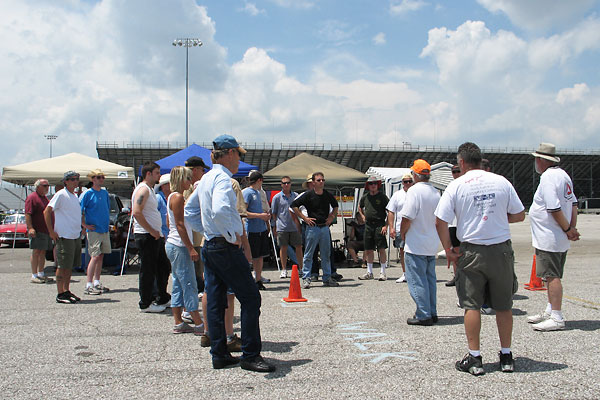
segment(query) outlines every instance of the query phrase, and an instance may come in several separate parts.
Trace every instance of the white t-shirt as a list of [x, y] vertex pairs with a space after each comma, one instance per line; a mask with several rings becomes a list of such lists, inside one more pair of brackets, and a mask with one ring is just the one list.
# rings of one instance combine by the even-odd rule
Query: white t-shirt
[[[135, 205], [135, 197], [142, 188], [146, 189], [148, 198], [143, 208], [142, 213], [148, 223], [151, 227], [159, 232], [162, 237], [162, 220], [160, 212], [158, 210], [158, 203], [155, 195], [153, 189], [149, 187], [146, 183], [142, 182], [135, 189], [132, 195], [131, 203]], [[134, 233], [147, 234], [148, 233], [134, 218]]]
[[548, 168], [540, 177], [540, 182], [533, 199], [533, 203], [530, 208], [529, 213], [532, 235], [532, 243], [534, 248], [551, 252], [566, 252], [570, 247], [570, 243], [567, 236], [551, 214], [552, 211], [563, 213], [567, 221], [571, 222], [573, 203], [577, 202], [576, 196], [574, 195], [572, 182], [568, 174], [563, 170], [557, 167]]
[[457, 222], [457, 237], [462, 242], [483, 245], [491, 245], [501, 243], [510, 239], [510, 231], [507, 214], [517, 214], [525, 209], [515, 190], [508, 180], [501, 176], [493, 173], [478, 169], [469, 171], [453, 181], [447, 186], [435, 211], [435, 216], [450, 224], [456, 216]]
[[402, 216], [401, 218], [400, 212], [405, 202], [407, 192], [402, 188], [401, 188], [393, 194], [391, 198], [386, 207], [387, 210], [395, 213], [395, 229], [396, 233], [400, 233], [401, 222]]
[[[182, 240], [177, 229], [174, 213], [170, 207], [170, 204], [172, 197], [175, 193], [171, 193], [167, 200], [167, 209], [169, 224], [169, 233], [166, 242], [174, 245], [180, 247], [186, 247]], [[192, 230], [190, 225], [184, 216], [184, 225], [190, 242], [193, 242]]]
[[437, 252], [439, 240], [435, 224], [436, 220], [434, 213], [440, 199], [440, 193], [428, 182], [417, 182], [407, 190], [405, 201], [401, 211], [401, 217], [411, 220], [411, 224], [406, 234], [404, 251], [416, 255], [429, 256], [434, 256]]
[[79, 199], [76, 195], [72, 193], [65, 188], [64, 188], [55, 193], [48, 205], [48, 206], [52, 207], [55, 217], [54, 228], [59, 237], [67, 239], [75, 239], [80, 238], [82, 227], [81, 228], [82, 216]]

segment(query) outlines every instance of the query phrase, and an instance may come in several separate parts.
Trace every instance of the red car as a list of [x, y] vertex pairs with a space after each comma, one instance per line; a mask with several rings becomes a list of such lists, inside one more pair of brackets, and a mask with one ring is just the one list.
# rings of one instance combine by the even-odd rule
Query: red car
[[0, 226], [0, 244], [5, 243], [9, 244], [12, 248], [14, 241], [16, 245], [22, 244], [28, 245], [29, 238], [28, 238], [25, 218], [25, 214], [11, 214], [13, 215], [8, 215]]

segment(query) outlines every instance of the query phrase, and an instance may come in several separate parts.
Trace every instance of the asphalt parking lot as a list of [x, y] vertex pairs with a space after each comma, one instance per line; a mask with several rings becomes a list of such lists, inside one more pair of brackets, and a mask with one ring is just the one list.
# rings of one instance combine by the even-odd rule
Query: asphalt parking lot
[[[277, 371], [269, 374], [259, 374], [238, 369], [212, 370], [208, 349], [200, 347], [199, 336], [171, 334], [173, 320], [170, 314], [143, 314], [138, 311], [137, 274], [121, 276], [103, 275], [102, 282], [112, 290], [100, 296], [83, 296], [85, 277], [79, 274], [74, 275], [70, 290], [84, 299], [78, 304], [56, 304], [56, 286], [30, 284], [29, 249], [0, 248], [1, 337], [0, 346], [0, 398], [15, 399], [64, 398], [274, 398], [363, 399], [386, 398], [457, 398], [600, 399], [600, 293], [598, 289], [600, 249], [600, 216], [589, 215], [579, 217], [580, 241], [573, 244], [568, 256], [564, 282], [563, 310], [567, 321], [567, 329], [559, 332], [534, 332], [526, 321], [527, 315], [539, 312], [546, 304], [546, 293], [525, 291], [522, 284], [529, 281], [533, 254], [528, 221], [511, 225], [520, 288], [515, 296], [514, 309], [513, 351], [516, 362], [516, 373], [508, 374], [497, 371], [499, 343], [493, 316], [482, 316], [482, 353], [486, 375], [478, 377], [456, 371], [453, 364], [466, 353], [462, 311], [456, 305], [456, 292], [443, 284], [452, 277], [443, 259], [437, 266], [439, 323], [431, 327], [407, 326], [406, 321], [415, 311], [406, 285], [393, 282], [402, 274], [393, 257], [386, 282], [358, 281], [357, 277], [365, 271], [359, 268], [339, 268], [344, 277], [340, 288], [323, 288], [319, 283], [302, 293], [309, 302], [292, 304], [281, 302], [288, 292], [289, 280], [281, 280], [276, 270], [266, 270], [265, 276], [272, 279], [262, 297], [261, 325], [264, 357], [277, 366]], [[239, 308], [236, 303], [236, 328], [239, 332]], [[47, 271], [53, 274], [49, 263]]]

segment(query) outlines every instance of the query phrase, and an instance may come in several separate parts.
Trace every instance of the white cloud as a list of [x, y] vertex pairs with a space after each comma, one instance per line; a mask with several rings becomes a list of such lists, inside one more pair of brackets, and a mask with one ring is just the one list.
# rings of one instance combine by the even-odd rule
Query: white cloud
[[238, 11], [241, 11], [246, 13], [252, 16], [256, 16], [260, 14], [264, 14], [267, 12], [263, 9], [261, 9], [257, 8], [256, 4], [249, 2], [245, 1], [244, 3], [244, 7], [238, 9]]
[[375, 45], [384, 45], [386, 42], [386, 38], [385, 33], [381, 32], [379, 32], [374, 36], [372, 40]]
[[311, 9], [315, 6], [316, 2], [316, 0], [315, 1], [309, 0], [269, 0], [273, 3], [281, 7], [287, 8], [306, 9]]
[[510, 20], [516, 25], [527, 30], [538, 30], [564, 26], [575, 21], [580, 18], [597, 3], [597, 0], [579, 0], [573, 1], [555, 0], [477, 0], [480, 4], [491, 12], [501, 12], [507, 15]]
[[353, 26], [349, 23], [337, 20], [327, 20], [322, 22], [318, 32], [318, 36], [320, 40], [332, 43], [338, 46], [352, 42], [357, 34], [361, 31], [361, 26]]
[[428, 3], [422, 0], [390, 0], [390, 13], [393, 15], [401, 15], [410, 12], [416, 11], [428, 5]]
[[559, 91], [556, 97], [556, 103], [563, 105], [569, 103], [577, 102], [582, 100], [586, 94], [588, 94], [590, 91], [589, 87], [584, 83], [576, 84], [571, 88], [564, 88]]

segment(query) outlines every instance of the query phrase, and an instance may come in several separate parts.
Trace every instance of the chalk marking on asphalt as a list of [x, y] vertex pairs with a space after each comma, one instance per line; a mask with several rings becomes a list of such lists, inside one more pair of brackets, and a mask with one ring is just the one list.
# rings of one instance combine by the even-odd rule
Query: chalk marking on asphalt
[[338, 328], [344, 330], [368, 330], [361, 327], [361, 325], [364, 325], [368, 323], [366, 322], [354, 322], [356, 323], [346, 324], [340, 324], [336, 326]]
[[410, 354], [416, 354], [416, 352], [410, 351], [404, 352], [380, 353], [375, 353], [359, 354], [358, 357], [375, 357], [369, 362], [374, 363], [379, 363], [384, 360], [388, 358], [398, 358], [411, 360], [415, 360], [418, 358], [407, 355]]
[[397, 343], [397, 341], [393, 340], [386, 340], [386, 341], [366, 342], [353, 342], [354, 345], [358, 348], [363, 351], [367, 351], [369, 349], [366, 345], [382, 344], [386, 344]]
[[381, 337], [387, 336], [387, 334], [386, 333], [374, 332], [343, 332], [340, 334], [345, 335], [354, 335], [354, 337], [348, 338], [345, 339], [347, 340], [354, 340], [370, 338]]

